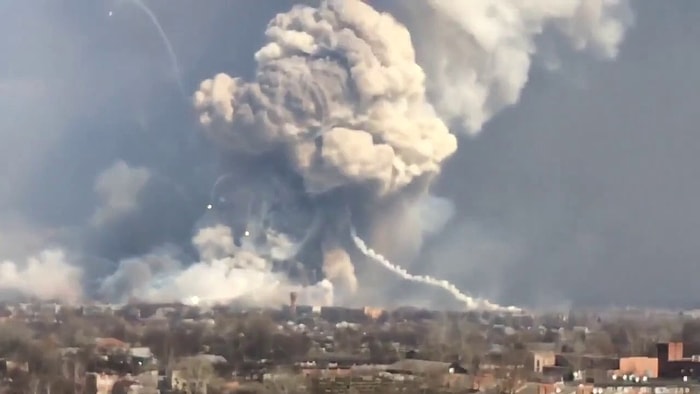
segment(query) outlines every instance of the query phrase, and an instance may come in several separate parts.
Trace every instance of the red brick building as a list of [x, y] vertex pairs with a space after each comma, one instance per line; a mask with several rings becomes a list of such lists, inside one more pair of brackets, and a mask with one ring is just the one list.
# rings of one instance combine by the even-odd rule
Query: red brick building
[[660, 378], [681, 378], [685, 376], [692, 378], [700, 378], [700, 357], [684, 354], [684, 344], [680, 342], [673, 342], [669, 343], [661, 343], [657, 345], [658, 365], [658, 373]]

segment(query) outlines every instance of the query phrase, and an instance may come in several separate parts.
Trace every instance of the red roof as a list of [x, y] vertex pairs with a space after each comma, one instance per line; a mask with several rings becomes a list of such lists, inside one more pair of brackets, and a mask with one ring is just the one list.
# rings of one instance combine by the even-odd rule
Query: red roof
[[95, 343], [96, 347], [106, 349], [128, 349], [129, 345], [126, 343], [115, 338], [96, 338]]

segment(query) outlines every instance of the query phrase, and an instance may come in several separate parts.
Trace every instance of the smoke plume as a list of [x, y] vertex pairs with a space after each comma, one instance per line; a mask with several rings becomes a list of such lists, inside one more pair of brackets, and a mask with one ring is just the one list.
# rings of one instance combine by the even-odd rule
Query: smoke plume
[[[426, 77], [417, 62], [409, 31], [389, 14], [379, 12], [361, 1], [324, 1], [318, 8], [299, 6], [272, 19], [266, 31], [267, 42], [255, 55], [257, 66], [254, 82], [220, 74], [203, 82], [193, 98], [206, 134], [221, 147], [230, 164], [256, 156], [282, 162], [278, 167], [292, 170], [286, 175], [300, 180], [296, 193], [312, 201], [313, 209], [324, 211], [325, 221], [336, 222], [343, 209], [350, 209], [352, 220], [364, 224], [375, 245], [384, 250], [414, 248], [414, 256], [426, 234], [437, 232], [449, 218], [450, 205], [425, 195], [444, 161], [456, 151], [456, 140], [426, 97]], [[573, 41], [577, 50], [596, 48], [605, 56], [613, 57], [626, 25], [613, 14], [626, 5], [589, 1], [571, 1], [555, 6], [543, 3], [530, 7], [511, 2], [497, 5], [481, 2], [459, 5], [445, 1], [401, 2], [409, 11], [411, 27], [420, 26], [414, 33], [429, 76], [428, 90], [444, 120], [460, 120], [468, 133], [476, 133], [495, 112], [517, 101], [528, 74], [538, 35], [551, 26]], [[333, 281], [345, 276], [346, 285], [356, 280], [344, 252], [325, 238], [322, 247], [323, 273]], [[354, 245], [386, 268], [395, 267], [353, 234]], [[440, 286], [442, 282], [411, 275], [398, 269], [391, 269], [405, 278]], [[419, 209], [432, 205], [444, 215], [433, 221]], [[346, 223], [345, 235], [352, 231], [352, 223]], [[445, 287], [454, 294], [461, 294], [452, 286]]]
[[[409, 32], [388, 14], [378, 12], [360, 1], [327, 1], [318, 8], [298, 6], [273, 18], [266, 31], [267, 42], [255, 55], [257, 69], [254, 82], [219, 74], [202, 82], [193, 100], [206, 135], [220, 146], [229, 164], [225, 171], [234, 172], [253, 157], [262, 162], [277, 162], [270, 171], [298, 181], [286, 183], [290, 189], [285, 192], [299, 200], [309, 201], [307, 216], [322, 215], [322, 221], [335, 229], [342, 228], [337, 219], [353, 200], [360, 198], [364, 207], [353, 210], [353, 216], [371, 215], [381, 201], [424, 192], [425, 186], [439, 171], [442, 164], [456, 149], [456, 139], [426, 101], [423, 70], [416, 63]], [[322, 271], [332, 281], [353, 292], [357, 286], [349, 256], [332, 237], [348, 236], [348, 222], [345, 228], [325, 235], [321, 246]], [[246, 205], [243, 199], [232, 196], [233, 204]], [[287, 213], [279, 211], [272, 213], [280, 219]], [[238, 189], [249, 189], [245, 184], [237, 184]]]
[[450, 122], [459, 122], [464, 131], [472, 135], [478, 133], [486, 122], [504, 108], [516, 104], [527, 81], [534, 55], [541, 49], [551, 47], [543, 44], [552, 40], [552, 35], [546, 35], [547, 31], [557, 32], [577, 51], [588, 51], [601, 58], [614, 58], [632, 20], [628, 0], [574, 0], [526, 2], [515, 0], [493, 2], [487, 0], [465, 1], [436, 0], [418, 1], [397, 1], [392, 3], [405, 18], [415, 40], [418, 60], [428, 76], [427, 82], [428, 94], [442, 117]]
[[125, 162], [120, 160], [102, 172], [98, 177], [95, 184], [95, 191], [100, 200], [100, 204], [92, 217], [91, 222], [95, 227], [99, 227], [110, 221], [115, 219], [122, 215], [130, 213], [138, 208], [139, 198], [139, 194], [149, 181], [151, 175], [148, 169], [140, 167], [131, 167]]
[[[193, 241], [201, 261], [170, 277], [166, 286], [149, 290], [148, 297], [172, 297], [176, 294], [207, 300], [244, 297], [247, 283], [264, 289], [263, 283], [281, 284], [279, 279], [291, 275], [302, 281], [316, 263], [326, 278], [352, 294], [358, 286], [347, 248], [354, 247], [371, 260], [405, 279], [443, 288], [470, 307], [496, 307], [492, 304], [466, 296], [449, 283], [426, 276], [409, 274], [366, 245], [354, 229], [357, 223], [379, 249], [408, 251], [401, 259], [414, 257], [426, 235], [438, 233], [450, 217], [451, 204], [428, 194], [431, 182], [439, 173], [442, 165], [457, 149], [457, 141], [443, 120], [459, 120], [473, 134], [497, 111], [516, 102], [526, 82], [538, 35], [551, 26], [575, 42], [575, 49], [598, 48], [605, 55], [613, 57], [625, 26], [609, 15], [609, 9], [601, 2], [571, 2], [557, 6], [524, 7], [514, 3], [457, 5], [446, 2], [407, 3], [409, 25], [432, 26], [430, 32], [414, 31], [418, 48], [424, 51], [429, 80], [417, 60], [409, 30], [388, 13], [381, 13], [362, 1], [323, 1], [319, 7], [296, 6], [272, 19], [265, 32], [266, 42], [255, 54], [256, 70], [252, 81], [221, 73], [202, 82], [193, 99], [204, 134], [221, 150], [223, 174], [214, 186], [207, 219], [213, 226], [199, 230]], [[277, 293], [255, 292], [256, 297], [270, 298]], [[424, 45], [431, 41], [440, 43], [429, 52]], [[435, 112], [428, 94], [439, 107]], [[300, 261], [303, 272], [294, 272]], [[431, 208], [440, 215], [425, 214]], [[220, 282], [220, 286], [198, 284]]]
[[201, 229], [193, 239], [193, 243], [199, 252], [201, 258], [208, 260], [221, 259], [232, 255], [235, 251], [235, 247], [230, 228], [218, 224], [217, 226]]
[[[627, 2], [623, 0], [506, 1], [495, 3], [483, 0], [456, 2], [450, 0], [386, 1], [388, 12], [381, 12], [361, 0], [323, 0], [318, 7], [295, 6], [268, 22], [264, 43], [254, 54], [255, 72], [249, 79], [222, 72], [202, 81], [192, 96], [198, 129], [218, 154], [219, 171], [206, 202], [199, 204], [177, 185], [173, 187], [149, 167], [130, 166], [125, 160], [116, 161], [96, 178], [94, 191], [99, 200], [79, 232], [94, 249], [121, 251], [107, 257], [115, 263], [98, 287], [103, 299], [218, 303], [237, 299], [259, 305], [287, 303], [289, 291], [298, 293], [300, 302], [326, 306], [357, 292], [370, 293], [379, 304], [389, 289], [372, 287], [361, 281], [360, 268], [388, 273], [410, 282], [420, 282], [450, 294], [467, 308], [501, 308], [492, 302], [470, 297], [448, 282], [427, 275], [414, 275], [392, 261], [410, 263], [419, 253], [425, 239], [438, 236], [451, 219], [455, 206], [448, 200], [430, 193], [446, 161], [457, 151], [457, 137], [449, 128], [474, 136], [499, 111], [517, 102], [540, 48], [553, 49], [563, 44], [547, 32], [557, 33], [575, 51], [590, 51], [604, 58], [613, 58], [630, 22]], [[65, 262], [62, 252], [46, 252], [27, 261], [26, 268], [4, 262], [0, 271], [0, 289], [14, 289], [43, 298], [78, 299], [82, 272]], [[170, 233], [157, 214], [175, 200], [203, 213], [196, 223], [187, 223], [194, 233], [178, 237], [153, 235]], [[59, 285], [38, 288], [29, 284], [42, 280], [41, 271], [51, 269], [66, 279]], [[169, 184], [157, 198], [144, 198], [152, 188]], [[115, 235], [106, 244], [82, 233]], [[195, 160], [179, 150], [174, 156]], [[139, 216], [139, 224], [123, 219]], [[193, 214], [181, 215], [191, 221]]]
[[65, 253], [59, 250], [47, 250], [35, 256], [28, 258], [24, 264], [20, 264], [10, 261], [0, 261], [0, 291], [7, 292], [12, 292], [46, 301], [51, 300], [57, 300], [72, 303], [82, 299], [82, 286], [81, 282], [82, 276], [80, 268], [73, 266], [67, 262]]
[[171, 248], [158, 250], [145, 256], [122, 261], [117, 271], [103, 282], [101, 293], [110, 298], [125, 301], [132, 299], [155, 302], [185, 302], [191, 304], [202, 304], [223, 303], [235, 300], [241, 300], [251, 304], [265, 306], [285, 304], [291, 291], [297, 292], [311, 305], [329, 305], [329, 291], [332, 295], [332, 286], [325, 280], [315, 286], [303, 288], [290, 282], [284, 275], [272, 272], [269, 262], [249, 250], [235, 245], [230, 229], [221, 225], [199, 229], [191, 241], [198, 251], [199, 261], [184, 268], [183, 257], [178, 257], [178, 251]]
[[456, 140], [425, 99], [424, 74], [416, 63], [408, 31], [388, 14], [381, 14], [359, 1], [330, 1], [317, 8], [297, 6], [287, 13], [276, 15], [266, 30], [267, 44], [254, 55], [257, 63], [256, 81], [248, 82], [222, 74], [204, 81], [195, 95], [195, 107], [200, 113], [200, 121], [209, 136], [233, 155], [262, 155], [273, 152], [283, 155], [297, 176], [301, 178], [305, 191], [312, 195], [331, 192], [342, 187], [370, 187], [377, 196], [396, 193], [420, 177], [437, 174], [443, 161], [456, 150]]
[[323, 263], [322, 270], [325, 277], [334, 283], [339, 283], [339, 289], [343, 290], [348, 294], [352, 294], [356, 292], [358, 286], [357, 279], [355, 275], [355, 270], [349, 255], [339, 244], [336, 240], [329, 237], [322, 242]]

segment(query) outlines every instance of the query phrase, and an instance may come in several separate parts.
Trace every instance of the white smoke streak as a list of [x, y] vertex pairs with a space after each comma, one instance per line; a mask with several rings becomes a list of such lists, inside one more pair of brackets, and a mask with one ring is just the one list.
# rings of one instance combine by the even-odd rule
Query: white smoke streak
[[11, 261], [0, 261], [0, 291], [18, 292], [26, 296], [35, 297], [42, 300], [57, 300], [74, 304], [82, 298], [82, 287], [81, 283], [82, 275], [81, 269], [67, 263], [65, 253], [60, 250], [46, 250], [36, 256], [28, 258], [25, 264], [21, 265]]
[[422, 283], [435, 287], [441, 288], [447, 291], [457, 300], [465, 304], [466, 309], [508, 310], [506, 311], [520, 311], [520, 308], [512, 306], [505, 307], [492, 303], [487, 300], [471, 297], [463, 293], [455, 286], [447, 280], [441, 280], [425, 275], [415, 275], [411, 274], [404, 269], [392, 263], [368, 246], [358, 235], [354, 227], [351, 227], [351, 236], [355, 244], [359, 250], [372, 260], [404, 279], [415, 282]]
[[153, 11], [144, 3], [140, 0], [122, 0], [133, 4], [147, 16], [156, 29], [165, 47], [175, 74], [175, 79], [182, 97], [186, 97], [185, 90], [182, 81], [182, 77], [178, 60], [176, 54], [168, 37]]

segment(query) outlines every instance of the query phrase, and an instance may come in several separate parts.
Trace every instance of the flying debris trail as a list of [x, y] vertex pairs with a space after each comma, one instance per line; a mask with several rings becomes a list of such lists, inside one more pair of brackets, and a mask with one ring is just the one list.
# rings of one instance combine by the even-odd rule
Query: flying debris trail
[[[182, 80], [178, 59], [168, 37], [159, 22], [156, 16], [145, 3], [140, 0], [126, 0], [137, 7], [146, 14], [157, 30], [165, 46], [171, 61], [177, 85], [182, 97], [187, 101], [189, 101], [185, 92]], [[110, 10], [110, 17], [112, 13]]]
[[455, 286], [446, 280], [441, 280], [428, 276], [411, 274], [401, 267], [393, 264], [380, 254], [372, 249], [358, 236], [353, 225], [350, 228], [352, 238], [357, 248], [368, 257], [399, 276], [406, 280], [422, 283], [435, 287], [441, 288], [447, 291], [457, 300], [465, 304], [467, 309], [481, 309], [496, 310], [519, 311], [521, 309], [513, 306], [504, 307], [495, 304], [483, 299], [475, 298], [469, 296], [463, 293]]
[[210, 205], [225, 202], [221, 200], [222, 197], [217, 198], [217, 193], [221, 184], [226, 181], [234, 177], [229, 173], [219, 176], [215, 181], [210, 191], [209, 196]]

